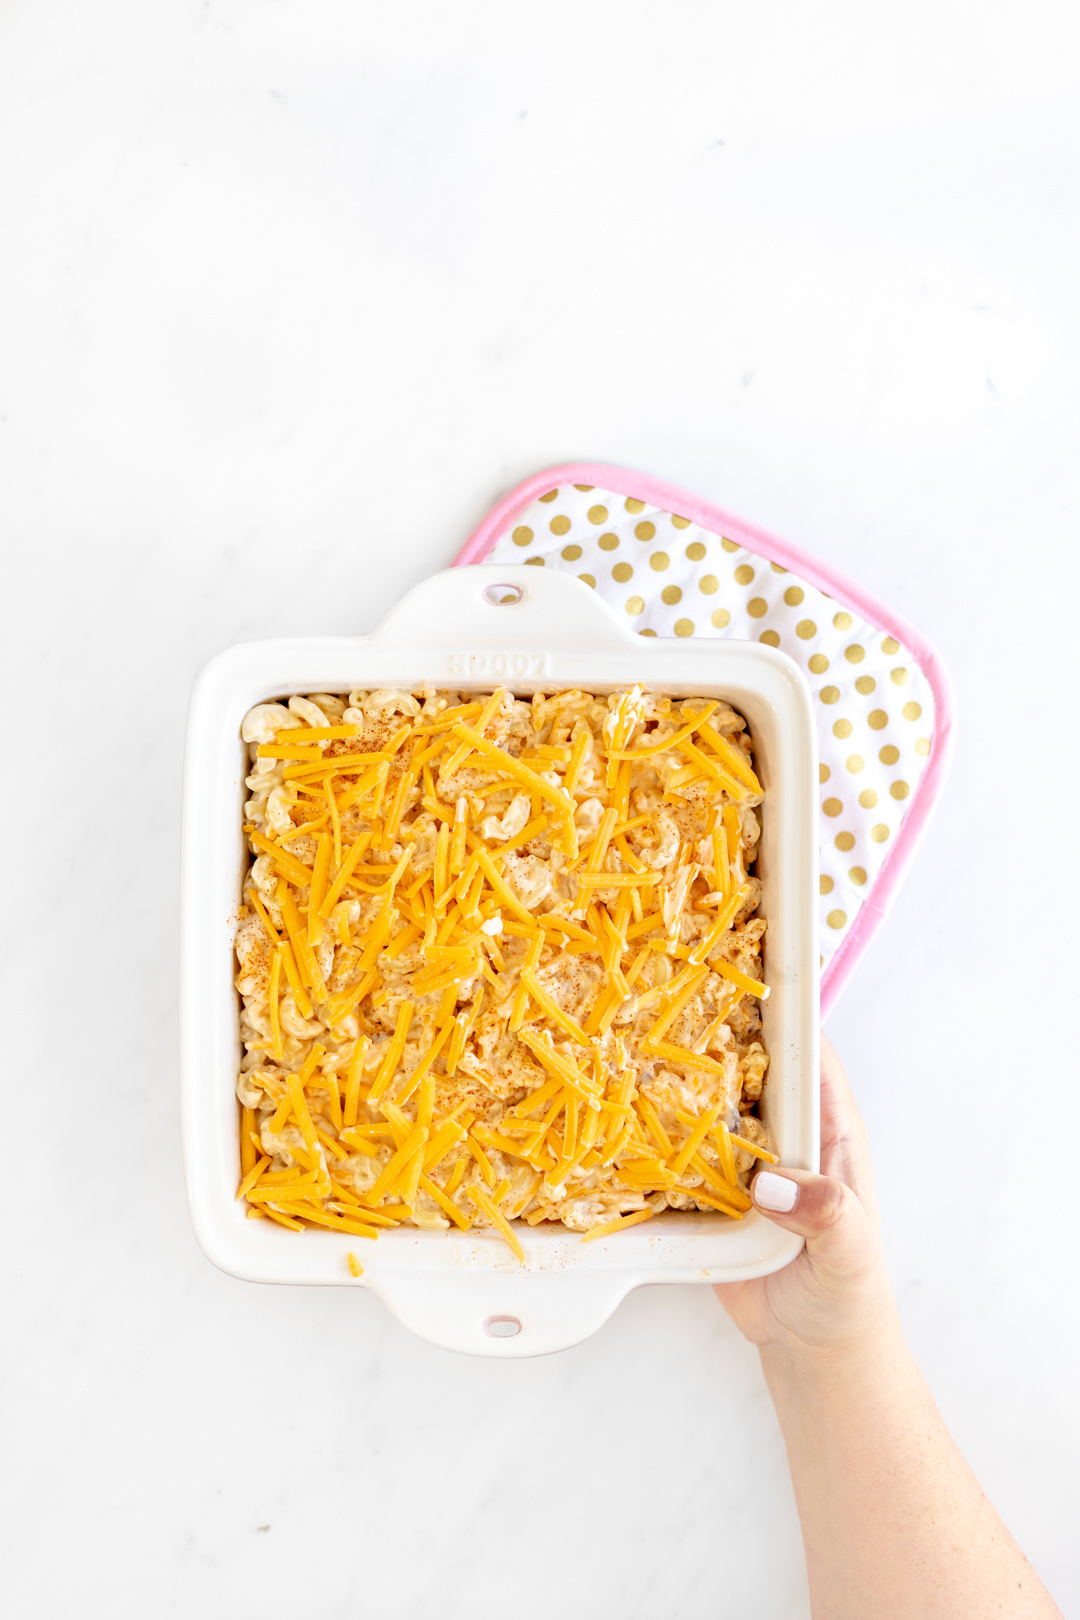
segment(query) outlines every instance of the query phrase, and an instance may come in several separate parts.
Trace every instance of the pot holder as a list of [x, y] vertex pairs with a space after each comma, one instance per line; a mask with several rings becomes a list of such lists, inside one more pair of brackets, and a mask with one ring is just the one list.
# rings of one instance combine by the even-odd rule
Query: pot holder
[[948, 770], [953, 720], [952, 694], [947, 672], [932, 648], [913, 627], [850, 581], [810, 556], [694, 496], [636, 473], [598, 464], [568, 464], [536, 474], [509, 493], [479, 525], [453, 564], [511, 561], [570, 572], [596, 590], [617, 613], [630, 615], [641, 635], [755, 639], [780, 648], [798, 662], [816, 698], [820, 767], [821, 1012], [827, 1014], [883, 920], [901, 884]]

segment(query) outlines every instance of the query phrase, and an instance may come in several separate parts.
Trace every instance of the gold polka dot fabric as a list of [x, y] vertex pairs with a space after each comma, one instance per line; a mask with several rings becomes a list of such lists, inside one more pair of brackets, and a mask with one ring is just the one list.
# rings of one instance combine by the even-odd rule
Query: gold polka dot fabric
[[569, 484], [539, 494], [496, 539], [485, 559], [559, 569], [583, 580], [643, 635], [752, 639], [783, 650], [801, 666], [815, 695], [820, 749], [820, 865], [822, 961], [826, 968], [855, 923], [896, 838], [931, 751], [935, 719], [933, 690], [921, 667], [903, 646], [805, 580], [683, 515], [595, 487]]

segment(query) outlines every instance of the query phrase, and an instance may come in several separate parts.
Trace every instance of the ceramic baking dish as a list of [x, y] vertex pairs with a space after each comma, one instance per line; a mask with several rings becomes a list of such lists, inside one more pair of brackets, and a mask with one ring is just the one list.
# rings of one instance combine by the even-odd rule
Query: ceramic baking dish
[[520, 1357], [566, 1348], [598, 1330], [632, 1288], [649, 1283], [717, 1282], [767, 1274], [791, 1260], [801, 1242], [751, 1211], [741, 1223], [718, 1216], [671, 1213], [587, 1245], [563, 1227], [519, 1227], [528, 1262], [523, 1269], [496, 1235], [394, 1228], [374, 1243], [319, 1229], [298, 1234], [246, 1216], [234, 1197], [239, 1175], [238, 1107], [234, 1090], [240, 1052], [233, 934], [247, 859], [241, 830], [247, 761], [239, 724], [252, 704], [292, 693], [431, 684], [468, 692], [508, 684], [520, 695], [574, 686], [602, 693], [637, 682], [672, 696], [724, 697], [747, 718], [754, 741], [756, 768], [767, 792], [758, 867], [767, 919], [765, 1037], [771, 1061], [763, 1113], [782, 1163], [816, 1169], [818, 1160], [817, 777], [815, 737], [809, 689], [796, 665], [783, 653], [762, 644], [715, 640], [642, 638], [623, 625], [584, 583], [540, 568], [475, 566], [443, 572], [416, 586], [369, 636], [348, 638], [298, 638], [240, 644], [212, 658], [197, 678], [189, 713], [185, 775], [182, 878], [181, 1085], [185, 1163], [192, 1220], [206, 1256], [230, 1275], [261, 1283], [355, 1285], [345, 1262], [346, 1250], [360, 1251], [365, 1270], [359, 1285], [373, 1289], [405, 1325], [437, 1345], [479, 1355]]

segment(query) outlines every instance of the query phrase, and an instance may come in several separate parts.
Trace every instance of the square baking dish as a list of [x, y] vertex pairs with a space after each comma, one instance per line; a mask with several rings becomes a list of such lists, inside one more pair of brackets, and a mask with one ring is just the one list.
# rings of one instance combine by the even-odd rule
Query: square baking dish
[[[743, 1221], [671, 1212], [588, 1246], [567, 1229], [517, 1226], [528, 1260], [522, 1268], [496, 1233], [392, 1229], [373, 1243], [323, 1229], [294, 1233], [265, 1221], [248, 1220], [234, 1195], [239, 1177], [239, 1130], [235, 1084], [241, 1054], [233, 940], [247, 859], [242, 831], [247, 752], [239, 734], [242, 717], [253, 704], [297, 693], [430, 684], [465, 692], [508, 685], [520, 696], [574, 686], [602, 694], [636, 682], [670, 696], [724, 698], [747, 719], [765, 797], [758, 867], [766, 919], [764, 1035], [771, 1064], [761, 1110], [782, 1164], [818, 1168], [817, 758], [810, 692], [794, 661], [770, 646], [726, 640], [644, 638], [627, 629], [585, 583], [534, 567], [476, 566], [445, 571], [413, 588], [370, 635], [351, 638], [298, 638], [240, 644], [212, 658], [196, 680], [189, 711], [183, 809], [181, 997], [182, 1124], [188, 1195], [196, 1234], [207, 1257], [229, 1274], [258, 1283], [360, 1285], [373, 1289], [404, 1324], [436, 1345], [468, 1353], [515, 1358], [563, 1349], [597, 1331], [631, 1289], [649, 1283], [721, 1282], [766, 1274], [791, 1261], [802, 1243], [751, 1210]], [[356, 1284], [344, 1256], [351, 1247], [366, 1268]]]

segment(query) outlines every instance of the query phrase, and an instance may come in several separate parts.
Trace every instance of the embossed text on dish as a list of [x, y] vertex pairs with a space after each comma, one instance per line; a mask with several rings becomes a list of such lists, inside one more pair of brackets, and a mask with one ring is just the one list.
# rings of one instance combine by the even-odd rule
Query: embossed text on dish
[[495, 652], [456, 652], [449, 655], [448, 671], [450, 675], [478, 677], [490, 676], [496, 678], [511, 676], [538, 678], [550, 674], [550, 658], [547, 652], [499, 651]]

